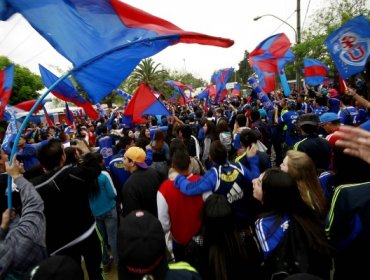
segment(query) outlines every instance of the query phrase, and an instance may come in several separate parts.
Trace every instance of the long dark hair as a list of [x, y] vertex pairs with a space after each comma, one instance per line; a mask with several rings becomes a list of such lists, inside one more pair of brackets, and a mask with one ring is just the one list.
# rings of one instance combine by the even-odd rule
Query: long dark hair
[[244, 270], [247, 259], [247, 253], [242, 239], [237, 229], [232, 210], [225, 196], [215, 194], [211, 194], [205, 202], [203, 210], [203, 223], [202, 232], [204, 240], [204, 247], [208, 265], [205, 269], [205, 279], [225, 280], [230, 279], [237, 279], [245, 277], [245, 275], [237, 275], [245, 273], [240, 273], [240, 269]]
[[[79, 166], [87, 171], [89, 171], [93, 174], [100, 174], [102, 169], [101, 162], [102, 164], [103, 159], [102, 155], [99, 153], [95, 153], [89, 152], [91, 153], [87, 153], [84, 155], [79, 163]], [[95, 175], [93, 180], [91, 180], [89, 192], [89, 195], [94, 196], [95, 196], [100, 192], [100, 188], [99, 188], [97, 176], [96, 177]]]

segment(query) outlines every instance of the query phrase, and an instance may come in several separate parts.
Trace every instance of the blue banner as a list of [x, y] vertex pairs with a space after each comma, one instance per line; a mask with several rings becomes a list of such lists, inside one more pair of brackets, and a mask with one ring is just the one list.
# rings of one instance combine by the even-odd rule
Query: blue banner
[[259, 85], [254, 77], [249, 77], [248, 79], [248, 83], [250, 84], [257, 94], [258, 98], [260, 99], [263, 104], [264, 108], [268, 111], [268, 110], [272, 110], [274, 109], [273, 104], [267, 95]]

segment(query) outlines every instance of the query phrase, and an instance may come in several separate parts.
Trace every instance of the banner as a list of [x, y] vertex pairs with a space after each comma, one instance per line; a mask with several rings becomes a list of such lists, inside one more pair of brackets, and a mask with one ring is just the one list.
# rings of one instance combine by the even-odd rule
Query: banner
[[346, 79], [353, 75], [363, 71], [370, 54], [370, 23], [365, 16], [358, 16], [349, 21], [328, 36], [325, 43], [339, 72], [343, 79]]

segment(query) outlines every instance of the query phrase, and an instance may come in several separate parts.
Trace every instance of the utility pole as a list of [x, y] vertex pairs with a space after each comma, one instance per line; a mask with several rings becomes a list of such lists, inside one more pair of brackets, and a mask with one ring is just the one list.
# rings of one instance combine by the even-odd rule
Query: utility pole
[[[300, 0], [297, 0], [297, 11], [296, 9], [297, 15], [297, 32], [296, 45], [299, 45], [301, 42], [301, 26], [300, 7]], [[296, 74], [297, 90], [299, 94], [301, 89], [301, 84], [300, 63], [301, 59], [299, 56], [297, 60], [296, 58], [297, 69], [296, 70]]]

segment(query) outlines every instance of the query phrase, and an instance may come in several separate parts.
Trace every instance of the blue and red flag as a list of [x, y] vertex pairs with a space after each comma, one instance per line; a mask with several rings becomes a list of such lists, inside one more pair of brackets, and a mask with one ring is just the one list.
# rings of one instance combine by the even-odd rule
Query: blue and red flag
[[[52, 90], [52, 94], [58, 98], [64, 101], [74, 103], [77, 107], [82, 107], [88, 116], [93, 119], [96, 120], [100, 117], [91, 104], [77, 92], [77, 90], [69, 79], [65, 79], [56, 85]], [[39, 65], [39, 68], [42, 80], [44, 84], [47, 88], [51, 87], [59, 78], [52, 73], [42, 65]]]
[[146, 114], [157, 115], [172, 115], [161, 102], [157, 98], [154, 94], [152, 90], [143, 83], [139, 85], [130, 102], [126, 108], [124, 112], [124, 122], [127, 124], [136, 124], [145, 123], [148, 121], [142, 116]]
[[342, 78], [346, 79], [353, 75], [363, 71], [370, 55], [370, 21], [364, 16], [358, 16], [347, 22], [328, 36], [325, 43], [332, 58]]
[[304, 67], [303, 71], [304, 75], [305, 83], [311, 86], [315, 86], [323, 83], [326, 78], [328, 75], [328, 68], [325, 64], [318, 60], [309, 58], [304, 58]]
[[285, 65], [289, 62], [293, 61], [295, 57], [293, 53], [290, 48], [291, 43], [287, 37], [284, 33], [280, 33], [269, 37], [263, 41], [250, 53], [249, 58], [249, 62], [258, 76], [260, 85], [265, 92], [271, 92], [276, 88], [275, 75], [281, 73]]
[[[27, 100], [25, 101], [24, 101], [14, 105], [14, 107], [15, 107], [24, 111], [25, 111], [29, 112], [35, 104], [36, 104], [37, 100]], [[43, 100], [43, 102], [39, 104], [35, 111], [33, 112], [34, 114], [38, 113], [38, 111], [42, 109], [47, 100]]]
[[49, 115], [44, 105], [43, 108], [42, 107], [45, 117], [45, 118], [49, 127], [53, 127], [54, 125], [54, 124]]
[[238, 83], [236, 83], [234, 87], [234, 88], [231, 93], [231, 97], [240, 97], [240, 84]]
[[73, 126], [74, 124], [74, 119], [73, 114], [69, 109], [68, 103], [66, 101], [65, 103], [65, 109], [66, 119], [65, 119], [68, 126]]
[[227, 93], [226, 85], [228, 81], [234, 70], [233, 68], [227, 68], [219, 71], [215, 74], [213, 75], [211, 79], [214, 84], [216, 85], [216, 89], [217, 91], [215, 99], [215, 103], [218, 103], [222, 101], [226, 95]]
[[3, 71], [0, 71], [0, 120], [4, 119], [3, 118], [6, 106], [10, 98], [12, 92], [14, 77], [14, 65], [12, 64], [4, 69]]
[[82, 0], [41, 0], [37, 1], [21, 0], [7, 0], [5, 5], [0, 5], [0, 13], [1, 19], [5, 19], [15, 12], [20, 12], [32, 26], [37, 31], [63, 56], [73, 63], [72, 75], [78, 83], [88, 94], [91, 101], [95, 104], [118, 87], [121, 83], [143, 59], [154, 55], [167, 47], [180, 43], [193, 43], [223, 47], [229, 47], [233, 45], [233, 40], [198, 33], [185, 31], [170, 22], [152, 15], [129, 5], [119, 0], [96, 0], [92, 1]]
[[187, 103], [188, 99], [188, 98], [183, 91], [188, 90], [191, 92], [193, 91], [192, 87], [188, 85], [186, 85], [178, 81], [170, 80], [163, 82], [176, 90], [180, 95], [180, 105], [184, 105]]

